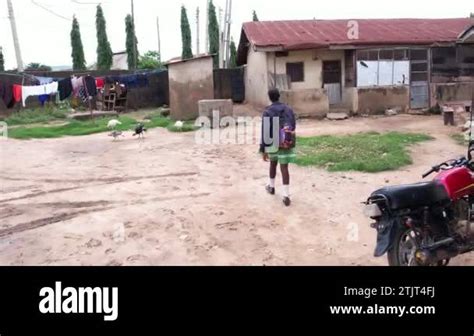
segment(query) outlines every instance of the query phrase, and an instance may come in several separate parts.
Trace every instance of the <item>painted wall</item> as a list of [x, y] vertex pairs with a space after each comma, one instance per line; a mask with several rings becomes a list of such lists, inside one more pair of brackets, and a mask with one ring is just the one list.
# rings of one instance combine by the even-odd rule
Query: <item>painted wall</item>
[[342, 85], [344, 88], [345, 68], [345, 56], [344, 51], [340, 50], [333, 51], [331, 50], [304, 50], [300, 51], [290, 51], [288, 57], [275, 57], [274, 53], [267, 53], [268, 72], [273, 73], [274, 71], [274, 63], [276, 59], [276, 74], [286, 74], [286, 64], [289, 63], [304, 62], [305, 82], [296, 82], [291, 84], [291, 90], [322, 89], [323, 87], [323, 75], [322, 71], [323, 61], [330, 60], [341, 60], [342, 74], [341, 79]]
[[456, 102], [471, 101], [473, 98], [474, 80], [473, 82], [455, 83], [433, 83], [431, 86], [431, 105], [435, 107], [437, 103]]
[[404, 112], [408, 111], [410, 103], [410, 90], [409, 86], [395, 86], [391, 87], [357, 88], [358, 94], [357, 100], [358, 102], [357, 112], [361, 114], [367, 114], [371, 115], [384, 113], [388, 109], [395, 108], [399, 108]]
[[246, 97], [246, 101], [249, 103], [261, 106], [266, 106], [269, 104], [268, 95], [268, 80], [267, 57], [265, 52], [257, 52], [252, 49], [254, 48], [249, 48], [248, 61], [246, 68], [245, 75]]
[[199, 115], [199, 109], [198, 104], [200, 100], [214, 99], [213, 69], [213, 61], [212, 57], [206, 57], [168, 65], [169, 71], [169, 79], [170, 99], [171, 117], [176, 120], [190, 120], [197, 119]]
[[281, 101], [291, 106], [295, 113], [299, 117], [308, 117], [324, 119], [329, 111], [329, 101], [326, 90], [322, 89], [303, 89], [301, 90], [289, 90], [281, 92]]
[[351, 114], [357, 113], [358, 111], [359, 97], [357, 88], [353, 87], [346, 87], [343, 91], [343, 96], [342, 94], [343, 102], [343, 107], [347, 109]]

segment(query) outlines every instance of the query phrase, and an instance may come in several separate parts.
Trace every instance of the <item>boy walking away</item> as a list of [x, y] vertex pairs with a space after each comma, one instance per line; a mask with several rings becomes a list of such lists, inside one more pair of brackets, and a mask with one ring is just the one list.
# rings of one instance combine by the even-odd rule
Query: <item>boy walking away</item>
[[290, 192], [290, 183], [289, 164], [294, 162], [296, 158], [295, 150], [296, 140], [295, 132], [296, 130], [296, 119], [293, 110], [288, 106], [280, 102], [280, 93], [278, 89], [271, 89], [268, 94], [272, 104], [266, 108], [263, 114], [262, 127], [262, 140], [260, 148], [260, 152], [263, 156], [265, 162], [270, 162], [270, 178], [266, 190], [270, 195], [275, 195], [275, 185], [278, 163], [280, 165], [283, 181], [283, 202], [287, 207], [291, 205]]

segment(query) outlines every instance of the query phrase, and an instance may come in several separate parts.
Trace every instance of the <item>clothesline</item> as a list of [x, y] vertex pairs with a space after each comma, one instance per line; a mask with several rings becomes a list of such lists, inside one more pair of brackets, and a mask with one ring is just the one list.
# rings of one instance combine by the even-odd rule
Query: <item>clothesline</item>
[[[22, 85], [5, 83], [0, 80], [0, 97], [8, 108], [12, 108], [16, 103], [21, 102], [24, 107], [26, 107], [26, 101], [29, 96], [37, 96], [42, 106], [53, 95], [59, 94], [59, 100], [62, 101], [68, 98], [72, 95], [79, 98], [85, 103], [90, 102], [106, 84], [113, 84], [118, 83], [123, 84], [127, 87], [144, 87], [149, 85], [149, 81], [148, 76], [156, 72], [151, 72], [98, 77], [94, 78], [89, 72], [76, 73], [64, 78], [45, 77], [22, 73], [15, 74], [5, 73], [8, 76], [22, 77]], [[25, 85], [25, 78], [33, 79], [40, 85]]]

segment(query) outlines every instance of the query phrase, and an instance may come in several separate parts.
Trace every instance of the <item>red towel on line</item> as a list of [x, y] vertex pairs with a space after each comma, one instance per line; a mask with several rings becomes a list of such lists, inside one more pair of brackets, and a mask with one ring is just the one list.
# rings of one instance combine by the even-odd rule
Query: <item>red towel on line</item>
[[22, 101], [22, 87], [23, 86], [14, 84], [13, 87], [13, 93], [14, 101], [17, 103]]
[[96, 78], [96, 83], [97, 89], [101, 89], [104, 88], [105, 82], [105, 78]]

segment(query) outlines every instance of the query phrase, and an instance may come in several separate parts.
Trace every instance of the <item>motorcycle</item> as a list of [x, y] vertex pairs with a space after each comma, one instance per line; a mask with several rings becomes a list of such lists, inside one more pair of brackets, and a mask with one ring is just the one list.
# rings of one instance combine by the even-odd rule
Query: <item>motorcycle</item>
[[468, 158], [464, 157], [454, 160], [447, 161], [433, 167], [430, 171], [423, 175], [423, 180], [434, 173], [438, 173], [433, 181], [422, 183], [389, 187], [383, 188], [374, 192], [365, 203], [365, 215], [376, 222], [371, 227], [377, 230], [377, 243], [375, 251], [375, 257], [381, 257], [387, 253], [389, 266], [447, 266], [452, 258], [474, 251], [474, 164], [473, 160], [474, 140], [469, 143]]

